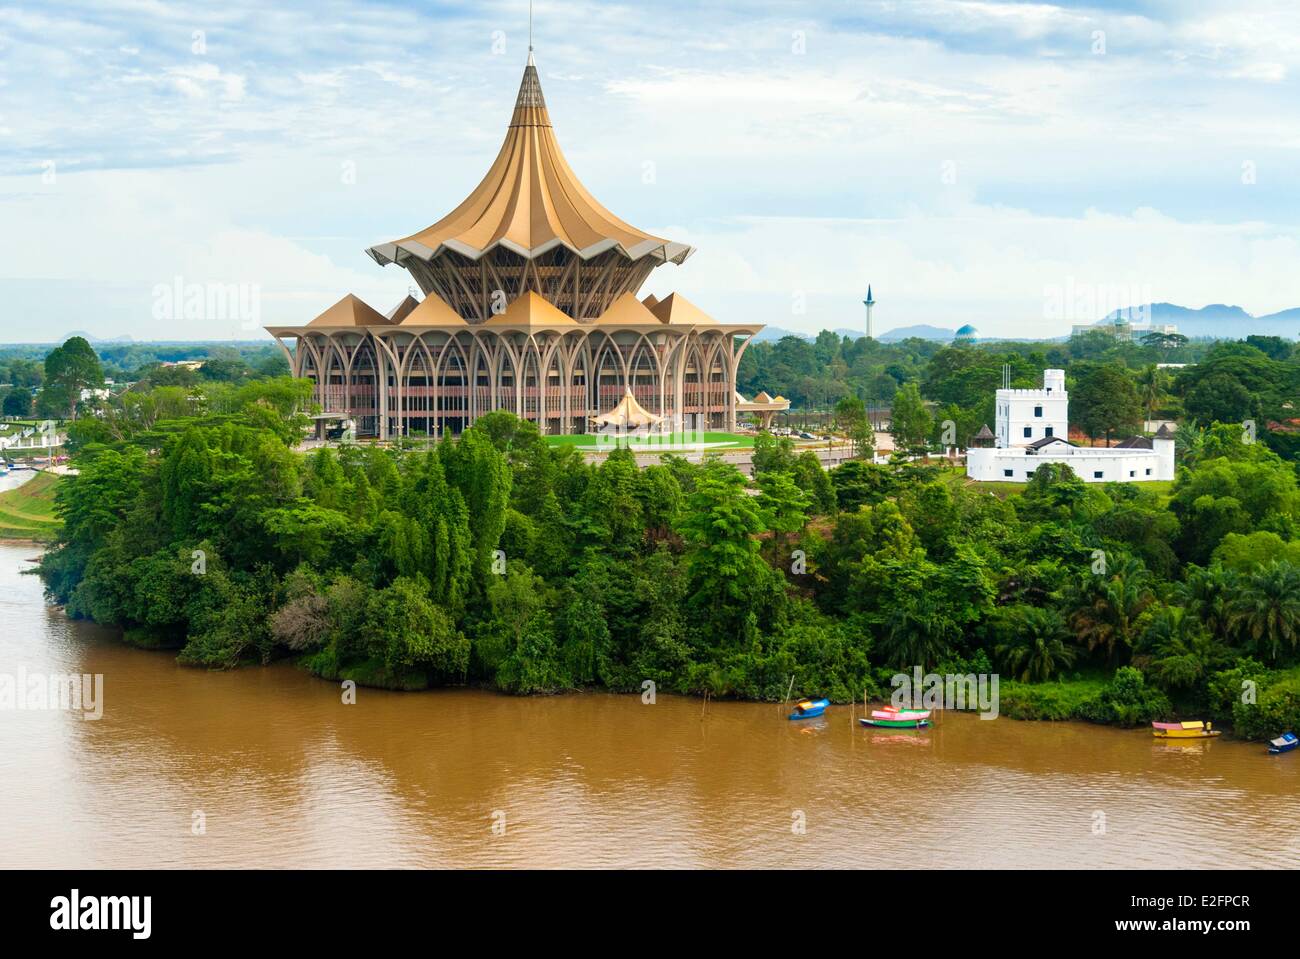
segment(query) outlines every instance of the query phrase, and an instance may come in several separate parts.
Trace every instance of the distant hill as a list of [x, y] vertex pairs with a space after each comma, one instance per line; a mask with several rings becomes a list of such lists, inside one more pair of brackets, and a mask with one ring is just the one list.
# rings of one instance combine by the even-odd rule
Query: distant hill
[[59, 338], [56, 342], [61, 343], [72, 337], [79, 336], [91, 343], [131, 343], [135, 340], [129, 335], [123, 335], [107, 338], [94, 335], [84, 331], [72, 331]]
[[[1254, 316], [1237, 305], [1211, 304], [1199, 309], [1194, 309], [1168, 303], [1154, 303], [1147, 307], [1151, 323], [1165, 323], [1177, 325], [1179, 333], [1194, 338], [1203, 337], [1238, 339], [1251, 335], [1273, 335], [1293, 339], [1300, 337], [1300, 308], [1293, 308], [1268, 315]], [[1098, 326], [1109, 323], [1122, 314], [1128, 316], [1128, 310], [1117, 310], [1098, 322]]]
[[[954, 331], [921, 324], [895, 329], [883, 334], [879, 338], [881, 342], [894, 342], [911, 337], [947, 342], [953, 338]], [[816, 339], [816, 334], [809, 333], [772, 326], [766, 326], [755, 338], [756, 342], [770, 341], [775, 342], [787, 336], [793, 336], [801, 339], [812, 340]], [[834, 334], [856, 341], [866, 335], [863, 328], [841, 328], [833, 329]]]
[[911, 326], [896, 328], [882, 334], [877, 338], [882, 342], [895, 342], [909, 338], [917, 338], [938, 341], [951, 341], [955, 334], [955, 330], [936, 327], [926, 324], [919, 324]]
[[754, 337], [754, 342], [759, 342], [770, 341], [775, 342], [787, 336], [792, 336], [803, 339], [812, 339], [813, 337], [806, 333], [796, 331], [774, 326], [767, 326]]

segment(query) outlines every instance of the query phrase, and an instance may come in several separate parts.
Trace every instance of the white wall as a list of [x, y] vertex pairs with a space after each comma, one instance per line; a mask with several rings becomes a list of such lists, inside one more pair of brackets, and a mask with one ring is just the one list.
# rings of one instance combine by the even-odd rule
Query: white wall
[[1173, 479], [1173, 441], [1156, 441], [1168, 445], [1168, 451], [1104, 449], [1059, 446], [1051, 451], [1033, 454], [1021, 448], [997, 449], [968, 449], [967, 454], [967, 474], [971, 479], [980, 481], [1027, 482], [1033, 470], [1043, 463], [1066, 463], [1085, 482], [1138, 482]]
[[1068, 437], [1068, 394], [1063, 390], [1014, 390], [999, 389], [996, 395], [996, 442], [999, 448], [1023, 446], [1050, 435], [1064, 439]]

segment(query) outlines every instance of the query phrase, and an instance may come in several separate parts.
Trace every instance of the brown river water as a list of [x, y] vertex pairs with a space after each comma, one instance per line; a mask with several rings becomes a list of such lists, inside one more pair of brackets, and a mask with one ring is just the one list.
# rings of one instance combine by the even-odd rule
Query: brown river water
[[777, 705], [711, 702], [661, 695], [649, 706], [637, 695], [582, 694], [522, 699], [469, 690], [400, 694], [359, 688], [354, 705], [343, 705], [340, 688], [286, 664], [220, 673], [181, 668], [170, 655], [120, 646], [113, 631], [69, 619], [43, 602], [40, 581], [28, 574], [36, 547], [0, 544], [0, 674], [103, 674], [103, 716], [94, 721], [68, 710], [0, 710], [0, 867], [1244, 867], [1296, 867], [1300, 858], [1291, 812], [1300, 784], [1300, 753], [1273, 757], [1260, 745], [1219, 740], [1176, 746], [1155, 744], [1148, 732], [945, 714], [930, 732], [874, 732], [853, 724], [850, 707], [833, 707], [823, 719], [791, 723]]

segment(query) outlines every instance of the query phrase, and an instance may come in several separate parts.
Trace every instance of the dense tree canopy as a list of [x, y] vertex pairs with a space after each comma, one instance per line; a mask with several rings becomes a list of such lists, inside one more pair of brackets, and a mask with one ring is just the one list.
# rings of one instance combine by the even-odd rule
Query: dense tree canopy
[[[176, 649], [181, 662], [218, 669], [289, 656], [320, 676], [404, 689], [471, 682], [523, 694], [593, 686], [638, 691], [648, 679], [666, 690], [780, 700], [790, 687], [847, 700], [882, 691], [896, 669], [1003, 670], [1019, 713], [1134, 723], [1193, 709], [1252, 730], [1285, 715], [1285, 671], [1300, 663], [1300, 502], [1295, 465], [1221, 412], [1179, 429], [1179, 478], [1164, 486], [1085, 484], [1066, 467], [1045, 463], [1017, 495], [994, 495], [946, 465], [900, 457], [881, 465], [868, 458], [867, 402], [890, 401], [897, 445], [921, 453], [934, 448], [946, 419], [968, 434], [981, 422], [1008, 365], [1014, 386], [1035, 386], [1044, 364], [1066, 366], [1077, 415], [1099, 438], [1134, 428], [1145, 414], [1198, 404], [1198, 389], [1231, 399], [1216, 377], [1230, 377], [1280, 415], [1293, 394], [1295, 357], [1274, 344], [1139, 346], [1094, 341], [974, 348], [823, 337], [752, 346], [756, 375], [804, 377], [805, 397], [838, 419], [863, 454], [828, 472], [785, 437], [757, 436], [751, 480], [717, 458], [695, 463], [671, 455], [644, 469], [626, 448], [589, 463], [572, 445], [549, 445], [533, 425], [502, 411], [485, 416], [461, 436], [433, 442], [296, 450], [310, 402], [310, 383], [264, 375], [242, 355], [216, 355], [213, 370], [191, 383], [144, 382], [78, 419], [70, 429], [78, 472], [57, 493], [63, 538], [41, 563], [47, 589], [72, 614], [120, 626], [131, 643]], [[1259, 711], [1243, 711], [1223, 691], [1244, 674], [1266, 683]], [[1168, 378], [1151, 355], [1197, 350], [1204, 362]], [[1089, 689], [1069, 705], [1047, 687]]]

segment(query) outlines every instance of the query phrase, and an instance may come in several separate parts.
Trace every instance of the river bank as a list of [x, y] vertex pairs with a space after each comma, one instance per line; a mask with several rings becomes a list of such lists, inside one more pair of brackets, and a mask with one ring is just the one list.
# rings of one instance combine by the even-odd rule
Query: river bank
[[55, 540], [60, 524], [54, 513], [54, 493], [61, 479], [57, 474], [27, 469], [10, 471], [0, 478], [0, 542], [6, 543], [48, 545]]
[[64, 710], [0, 713], [0, 775], [7, 785], [0, 818], [0, 864], [12, 867], [655, 867], [1023, 867], [1295, 867], [1300, 848], [1274, 826], [1300, 788], [1300, 763], [1239, 742], [1155, 743], [1149, 732], [1070, 723], [984, 722], [970, 714], [945, 714], [930, 731], [885, 733], [854, 726], [849, 708], [833, 707], [823, 719], [790, 723], [779, 705], [698, 700], [659, 693], [652, 705], [635, 695], [508, 696], [466, 689], [440, 689], [422, 696], [360, 688], [349, 706], [338, 684], [318, 680], [288, 662], [220, 673], [182, 667], [171, 657], [125, 647], [115, 630], [68, 618], [45, 602], [27, 549], [0, 545], [0, 672], [98, 674], [104, 678], [104, 717], [92, 722]]

